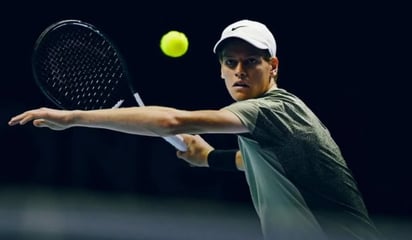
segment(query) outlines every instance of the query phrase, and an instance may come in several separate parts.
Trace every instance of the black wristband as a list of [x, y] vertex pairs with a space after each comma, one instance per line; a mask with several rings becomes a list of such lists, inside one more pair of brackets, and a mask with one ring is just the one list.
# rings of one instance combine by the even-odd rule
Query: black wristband
[[236, 164], [236, 154], [238, 150], [234, 149], [229, 149], [231, 150], [212, 150], [208, 155], [208, 159], [207, 157], [209, 167], [213, 169], [219, 170], [232, 171], [236, 171], [238, 170]]

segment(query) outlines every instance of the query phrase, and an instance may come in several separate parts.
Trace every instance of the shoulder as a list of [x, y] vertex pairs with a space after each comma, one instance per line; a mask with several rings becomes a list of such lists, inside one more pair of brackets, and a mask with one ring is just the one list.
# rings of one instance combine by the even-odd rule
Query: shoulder
[[263, 100], [282, 101], [288, 101], [286, 102], [295, 101], [302, 101], [296, 95], [282, 88], [278, 88], [270, 91], [263, 95], [261, 99]]

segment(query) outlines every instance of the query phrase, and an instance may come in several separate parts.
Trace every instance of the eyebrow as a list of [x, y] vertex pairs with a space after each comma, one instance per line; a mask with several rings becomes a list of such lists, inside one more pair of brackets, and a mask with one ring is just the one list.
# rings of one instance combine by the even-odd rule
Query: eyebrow
[[[263, 54], [256, 53], [252, 53], [250, 54], [246, 54], [247, 56], [245, 57], [263, 57]], [[230, 54], [223, 53], [221, 56], [224, 57], [236, 57]]]

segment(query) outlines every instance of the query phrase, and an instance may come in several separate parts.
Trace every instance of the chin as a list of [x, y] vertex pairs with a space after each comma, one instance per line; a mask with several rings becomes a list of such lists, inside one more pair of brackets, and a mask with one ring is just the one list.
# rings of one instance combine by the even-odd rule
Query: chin
[[236, 101], [240, 101], [245, 100], [250, 98], [250, 96], [244, 94], [234, 93], [230, 95], [232, 96], [232, 98]]

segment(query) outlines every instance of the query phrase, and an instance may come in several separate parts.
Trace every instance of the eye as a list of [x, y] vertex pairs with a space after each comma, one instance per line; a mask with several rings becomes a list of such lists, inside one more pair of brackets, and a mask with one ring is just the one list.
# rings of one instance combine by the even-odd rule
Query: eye
[[224, 62], [225, 65], [231, 68], [236, 67], [237, 63], [237, 61], [232, 59], [226, 59]]
[[259, 63], [259, 59], [255, 57], [249, 57], [251, 58], [247, 58], [245, 62], [245, 65], [249, 66], [251, 65], [255, 65]]

